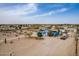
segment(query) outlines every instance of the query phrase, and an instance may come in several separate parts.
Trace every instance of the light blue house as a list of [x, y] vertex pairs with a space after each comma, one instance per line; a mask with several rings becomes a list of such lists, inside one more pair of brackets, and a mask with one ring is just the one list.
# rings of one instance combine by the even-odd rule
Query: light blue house
[[48, 36], [48, 34], [49, 30], [45, 29], [42, 33], [42, 35], [45, 36], [43, 37]]

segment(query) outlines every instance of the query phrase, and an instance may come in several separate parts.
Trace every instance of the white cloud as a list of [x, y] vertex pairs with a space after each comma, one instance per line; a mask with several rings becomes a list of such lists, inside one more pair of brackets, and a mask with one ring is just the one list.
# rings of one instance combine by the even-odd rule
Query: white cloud
[[46, 13], [41, 14], [39, 15], [35, 15], [31, 17], [39, 17], [44, 16], [48, 16], [59, 13], [62, 13], [69, 10], [71, 8], [60, 8], [62, 9], [53, 10]]
[[17, 8], [13, 9], [14, 8], [6, 9], [4, 8], [5, 9], [1, 8], [3, 9], [0, 9], [0, 14], [4, 16], [16, 16], [25, 15], [36, 12], [37, 11], [37, 7], [36, 4], [24, 4], [26, 5], [18, 6], [19, 5], [15, 6]]
[[58, 10], [55, 12], [61, 13], [59, 12], [64, 12], [69, 10], [69, 8], [62, 8]]
[[[25, 18], [24, 17], [22, 17], [22, 15], [27, 15], [32, 13], [35, 13], [37, 11], [37, 5], [36, 4], [30, 3], [31, 4], [15, 5], [13, 9], [12, 7], [10, 8], [10, 7], [4, 7], [4, 8], [0, 8], [0, 24], [4, 23], [5, 24], [7, 23], [8, 24], [9, 23], [13, 24], [13, 23], [25, 23], [25, 21], [28, 22], [29, 19], [28, 18], [27, 16]], [[26, 18], [26, 19], [25, 19]]]

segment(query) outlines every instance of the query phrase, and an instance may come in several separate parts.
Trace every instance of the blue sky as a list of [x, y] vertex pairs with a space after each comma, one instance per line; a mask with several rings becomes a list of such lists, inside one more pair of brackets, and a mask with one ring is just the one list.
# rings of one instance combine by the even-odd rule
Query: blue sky
[[79, 24], [79, 4], [77, 3], [0, 3], [0, 24]]

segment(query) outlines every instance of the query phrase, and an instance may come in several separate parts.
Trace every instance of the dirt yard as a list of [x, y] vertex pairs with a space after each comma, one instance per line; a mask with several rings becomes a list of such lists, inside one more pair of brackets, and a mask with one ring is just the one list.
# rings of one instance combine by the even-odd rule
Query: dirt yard
[[[33, 38], [34, 39], [30, 38], [30, 39], [23, 36], [24, 35], [19, 35], [18, 37], [14, 37], [8, 38], [8, 40], [12, 40], [11, 42], [7, 42], [5, 45], [5, 43], [1, 43], [0, 46], [0, 55], [5, 56], [13, 56], [11, 55], [16, 56], [75, 56], [75, 39], [74, 35], [76, 34], [72, 33], [71, 34], [73, 35], [65, 40], [62, 40], [58, 37], [53, 38], [55, 37], [45, 37], [44, 40], [36, 40]], [[16, 40], [13, 40], [14, 38]]]

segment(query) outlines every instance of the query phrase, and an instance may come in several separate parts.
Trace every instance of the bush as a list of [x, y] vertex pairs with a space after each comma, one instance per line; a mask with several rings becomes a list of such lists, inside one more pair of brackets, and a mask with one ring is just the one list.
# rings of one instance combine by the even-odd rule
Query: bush
[[43, 36], [41, 32], [39, 32], [37, 33], [38, 37], [42, 37]]

